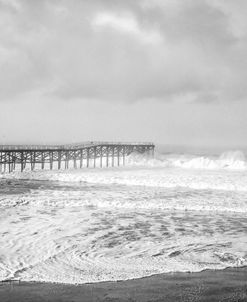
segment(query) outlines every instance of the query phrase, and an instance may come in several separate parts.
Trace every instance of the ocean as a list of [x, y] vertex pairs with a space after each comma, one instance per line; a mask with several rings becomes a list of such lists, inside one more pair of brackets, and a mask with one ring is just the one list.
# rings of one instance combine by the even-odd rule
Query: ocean
[[220, 269], [247, 265], [247, 163], [245, 155], [242, 151], [232, 151], [217, 155], [207, 154], [170, 153], [156, 154], [153, 159], [140, 155], [129, 155], [126, 167], [67, 170], [13, 172], [9, 174], [1, 174], [0, 179], [0, 280], [12, 279], [16, 280], [58, 282], [75, 284], [114, 280], [123, 280], [170, 272], [194, 272], [209, 269]]

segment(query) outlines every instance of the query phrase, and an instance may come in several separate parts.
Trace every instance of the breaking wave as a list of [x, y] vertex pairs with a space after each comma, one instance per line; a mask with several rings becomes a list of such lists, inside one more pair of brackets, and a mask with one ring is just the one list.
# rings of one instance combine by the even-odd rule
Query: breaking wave
[[228, 151], [223, 153], [219, 156], [199, 156], [188, 154], [162, 154], [156, 153], [155, 157], [152, 159], [139, 154], [134, 154], [129, 156], [128, 160], [128, 164], [135, 166], [165, 167], [175, 167], [189, 169], [199, 169], [216, 170], [220, 169], [233, 170], [247, 170], [247, 162], [244, 153], [238, 150], [236, 151]]

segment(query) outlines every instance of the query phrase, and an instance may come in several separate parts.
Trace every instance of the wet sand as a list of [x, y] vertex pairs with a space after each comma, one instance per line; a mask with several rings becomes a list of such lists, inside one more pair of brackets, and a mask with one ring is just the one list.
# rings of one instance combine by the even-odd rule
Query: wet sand
[[182, 302], [194, 302], [198, 301], [219, 302], [243, 302], [247, 301], [247, 267], [241, 268], [228, 268], [224, 270], [207, 270], [197, 273], [182, 273], [164, 274], [156, 275], [139, 279], [115, 282], [106, 282], [76, 285], [30, 282], [20, 282], [16, 281], [0, 283], [0, 301], [3, 302], [34, 302], [38, 301], [46, 302], [50, 301], [53, 302], [62, 301], [67, 302], [90, 301], [130, 301], [149, 302], [153, 301]]

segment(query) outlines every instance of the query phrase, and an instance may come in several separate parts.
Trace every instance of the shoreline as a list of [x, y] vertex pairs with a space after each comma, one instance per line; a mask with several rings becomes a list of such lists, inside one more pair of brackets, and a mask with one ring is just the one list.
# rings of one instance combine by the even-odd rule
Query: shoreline
[[182, 302], [194, 302], [199, 301], [218, 302], [222, 301], [237, 302], [247, 302], [247, 266], [236, 268], [228, 268], [221, 270], [206, 270], [199, 272], [190, 273], [186, 272], [169, 273], [154, 275], [137, 279], [133, 279], [122, 281], [110, 281], [93, 283], [77, 284], [51, 283], [41, 282], [11, 281], [4, 281], [0, 282], [0, 302], [22, 302], [30, 301], [34, 302], [63, 301], [70, 302], [112, 301], [132, 301], [149, 302], [153, 301]]

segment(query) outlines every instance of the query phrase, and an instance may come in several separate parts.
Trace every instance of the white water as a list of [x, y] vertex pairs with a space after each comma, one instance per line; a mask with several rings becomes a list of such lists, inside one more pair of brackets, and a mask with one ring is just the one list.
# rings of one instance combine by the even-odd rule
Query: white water
[[140, 166], [165, 167], [175, 167], [189, 169], [195, 169], [218, 170], [223, 170], [221, 169], [230, 170], [247, 170], [247, 164], [245, 156], [243, 152], [239, 150], [234, 151], [229, 151], [225, 152], [218, 156], [209, 156], [205, 155], [201, 156], [189, 154], [156, 154], [154, 159], [145, 158], [141, 155], [137, 154], [133, 155], [129, 158], [129, 163], [133, 166]]
[[155, 159], [147, 159], [134, 156], [129, 158], [127, 168], [92, 169], [61, 171], [38, 171], [21, 173], [17, 172], [3, 176], [0, 183], [0, 279], [17, 278], [24, 280], [78, 283], [135, 278], [163, 272], [180, 271], [198, 271], [208, 268], [219, 269], [229, 266], [238, 266], [247, 265], [247, 170], [244, 155], [240, 152], [233, 152], [217, 157], [201, 157], [190, 155], [160, 155]]

